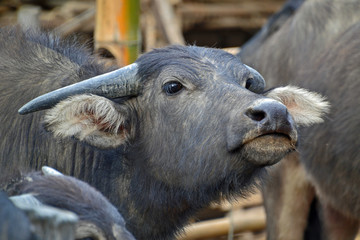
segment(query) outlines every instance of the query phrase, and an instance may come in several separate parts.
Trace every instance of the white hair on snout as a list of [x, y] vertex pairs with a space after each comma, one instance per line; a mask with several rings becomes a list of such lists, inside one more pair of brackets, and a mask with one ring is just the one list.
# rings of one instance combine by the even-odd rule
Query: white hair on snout
[[124, 130], [124, 125], [126, 118], [126, 114], [115, 106], [115, 103], [103, 97], [86, 94], [84, 95], [79, 95], [68, 98], [60, 102], [54, 107], [46, 112], [44, 120], [47, 130], [52, 131], [56, 137], [65, 137], [74, 136], [79, 139], [87, 142], [95, 146], [102, 148], [116, 147], [124, 143], [128, 137], [128, 132]]
[[285, 86], [276, 88], [264, 94], [268, 97], [278, 101], [284, 104], [287, 108], [297, 125], [306, 126], [310, 126], [310, 125], [323, 122], [323, 118], [330, 110], [330, 103], [326, 99], [326, 98], [317, 93], [308, 91], [308, 90], [293, 86]]

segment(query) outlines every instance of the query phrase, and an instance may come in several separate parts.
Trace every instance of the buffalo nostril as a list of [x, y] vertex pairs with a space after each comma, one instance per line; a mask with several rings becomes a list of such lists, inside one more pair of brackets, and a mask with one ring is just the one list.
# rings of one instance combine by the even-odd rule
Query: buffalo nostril
[[250, 78], [246, 80], [246, 84], [245, 87], [246, 89], [250, 89], [251, 87], [254, 83], [254, 79], [252, 78]]
[[263, 110], [258, 110], [251, 108], [247, 110], [245, 114], [251, 119], [255, 121], [259, 122], [266, 118], [267, 115], [266, 112], [262, 111]]

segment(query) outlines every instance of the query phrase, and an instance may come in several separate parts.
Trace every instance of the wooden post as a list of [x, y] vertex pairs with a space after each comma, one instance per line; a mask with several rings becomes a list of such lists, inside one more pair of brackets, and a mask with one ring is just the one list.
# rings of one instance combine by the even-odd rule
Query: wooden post
[[177, 240], [204, 239], [208, 238], [212, 238], [227, 235], [232, 227], [233, 233], [237, 233], [249, 231], [259, 231], [264, 229], [266, 225], [265, 214], [263, 207], [259, 207], [249, 210], [234, 210], [231, 216], [225, 216], [227, 217], [217, 219], [204, 221], [193, 224], [184, 228], [184, 233], [177, 238]]
[[170, 44], [176, 44], [185, 45], [185, 41], [182, 32], [181, 27], [175, 15], [173, 8], [168, 0], [154, 0], [154, 3], [156, 11], [158, 16], [158, 20], [165, 37], [169, 43]]
[[118, 64], [121, 66], [127, 65], [135, 61], [140, 50], [139, 23], [139, 0], [97, 0], [97, 6], [95, 32], [95, 47], [96, 51], [103, 49], [105, 49], [111, 53], [117, 60]]

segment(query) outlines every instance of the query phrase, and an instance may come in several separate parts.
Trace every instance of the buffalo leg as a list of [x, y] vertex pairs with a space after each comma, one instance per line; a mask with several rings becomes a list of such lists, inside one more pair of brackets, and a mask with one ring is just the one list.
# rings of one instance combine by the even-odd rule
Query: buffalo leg
[[278, 164], [272, 167], [269, 171], [269, 178], [263, 190], [264, 200], [267, 217], [267, 240], [302, 240], [304, 236], [304, 232], [307, 225], [307, 221], [310, 207], [314, 196], [314, 189], [307, 180], [305, 170], [298, 160], [299, 156], [297, 153], [293, 153], [285, 158]]
[[322, 210], [324, 234], [326, 237], [322, 240], [336, 240], [340, 239], [345, 240], [351, 240], [355, 239], [359, 226], [359, 221], [348, 217], [344, 215], [327, 204], [322, 204]]

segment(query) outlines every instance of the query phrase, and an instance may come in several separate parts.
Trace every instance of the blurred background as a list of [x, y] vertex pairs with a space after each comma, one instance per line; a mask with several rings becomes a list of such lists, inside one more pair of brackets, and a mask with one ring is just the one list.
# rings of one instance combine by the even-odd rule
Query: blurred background
[[[95, 50], [106, 56], [112, 55], [117, 58], [126, 57], [118, 53], [111, 44], [120, 45], [127, 47], [136, 47], [136, 54], [148, 51], [153, 48], [165, 46], [169, 44], [195, 44], [201, 46], [223, 48], [236, 47], [240, 46], [254, 34], [266, 21], [268, 17], [281, 8], [285, 0], [97, 0], [1, 0], [0, 5], [0, 26], [18, 23], [28, 26], [54, 30], [65, 36], [75, 34], [81, 39], [94, 44]], [[118, 61], [127, 64], [137, 56], [133, 56], [130, 60]]]
[[[1, 0], [0, 5], [0, 26], [19, 24], [25, 28], [35, 28], [54, 31], [65, 37], [75, 37], [80, 41], [85, 43], [97, 53], [111, 61], [116, 61], [119, 66], [130, 64], [142, 53], [158, 47], [162, 47], [171, 44], [186, 44], [220, 48], [224, 48], [234, 53], [246, 41], [257, 32], [272, 14], [281, 8], [285, 0], [97, 0]], [[240, 199], [231, 203], [227, 202], [213, 204], [209, 208], [202, 211], [192, 220], [192, 225], [186, 228], [184, 234], [177, 239], [226, 239], [261, 240], [265, 239], [265, 231], [266, 221], [260, 192], [256, 192], [245, 199]]]

